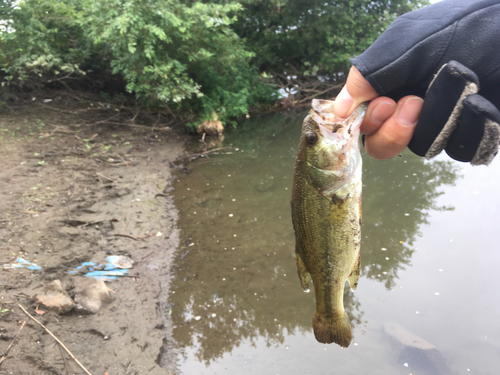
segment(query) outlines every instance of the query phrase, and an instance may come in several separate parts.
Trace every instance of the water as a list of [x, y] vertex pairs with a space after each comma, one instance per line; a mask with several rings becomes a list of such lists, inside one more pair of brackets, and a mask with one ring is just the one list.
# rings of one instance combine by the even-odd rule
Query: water
[[345, 294], [346, 307], [354, 327], [354, 340], [348, 349], [317, 343], [312, 332], [312, 317], [314, 310], [314, 293], [302, 293], [296, 272], [294, 257], [294, 239], [289, 206], [293, 166], [304, 112], [291, 112], [288, 116], [275, 114], [247, 120], [224, 139], [224, 146], [232, 146], [190, 163], [191, 174], [179, 176], [173, 194], [181, 215], [179, 225], [185, 237], [176, 257], [170, 299], [174, 334], [167, 350], [179, 374], [434, 374], [438, 370], [418, 353], [403, 349], [383, 331], [383, 324], [394, 322], [434, 345], [446, 362], [450, 374], [497, 374], [500, 361], [500, 300], [498, 296], [500, 256], [496, 244], [496, 232], [500, 229], [498, 189], [500, 181], [500, 163], [497, 159], [490, 167], [475, 167], [451, 161], [445, 155], [428, 162], [406, 151], [403, 156], [386, 161], [378, 161], [364, 155], [363, 223], [361, 252], [362, 274], [357, 291]]

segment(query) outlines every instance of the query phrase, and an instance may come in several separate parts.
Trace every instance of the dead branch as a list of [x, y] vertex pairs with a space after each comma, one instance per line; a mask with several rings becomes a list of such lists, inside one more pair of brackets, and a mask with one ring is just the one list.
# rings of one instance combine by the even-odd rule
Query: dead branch
[[217, 148], [206, 151], [199, 153], [193, 154], [190, 156], [189, 157], [189, 161], [192, 161], [198, 158], [212, 153], [218, 151], [226, 149], [231, 149], [231, 147], [219, 147], [221, 148]]
[[280, 74], [275, 74], [272, 80], [267, 82], [267, 84], [273, 85], [279, 88], [289, 95], [282, 98], [282, 105], [285, 107], [297, 107], [309, 103], [312, 99], [319, 98], [332, 98], [338, 93], [344, 83], [334, 79], [329, 80], [321, 77], [311, 76], [290, 75]]
[[124, 234], [112, 234], [113, 236], [117, 236], [122, 237], [129, 238], [135, 241], [140, 241], [138, 240], [144, 241], [144, 239], [142, 238], [136, 238], [132, 236]]
[[91, 375], [92, 375], [76, 358], [58, 338], [49, 330], [41, 323], [39, 321], [26, 311], [26, 310], [22, 305], [18, 304], [18, 305], [23, 311], [26, 314], [39, 325], [43, 328], [44, 328], [47, 333], [54, 338], [59, 345], [61, 345], [61, 347], [65, 349], [65, 350], [78, 365], [84, 370], [86, 374]]
[[8, 347], [4, 354], [0, 360], [0, 364], [4, 361], [8, 354], [15, 340], [23, 328], [26, 322], [27, 321], [24, 321], [21, 326], [17, 333], [16, 334], [11, 341], [11, 342]]
[[[100, 173], [96, 172], [96, 173], [100, 180], [101, 177], [105, 179], [114, 183], [116, 183], [118, 182]], [[101, 179], [101, 183], [103, 183], [102, 181]]]

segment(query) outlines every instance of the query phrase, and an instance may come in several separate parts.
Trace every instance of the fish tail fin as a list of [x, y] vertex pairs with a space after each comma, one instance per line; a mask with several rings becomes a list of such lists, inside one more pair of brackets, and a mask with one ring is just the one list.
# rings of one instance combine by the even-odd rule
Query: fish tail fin
[[315, 336], [318, 342], [329, 344], [334, 342], [342, 347], [346, 348], [349, 346], [352, 339], [352, 331], [347, 313], [343, 310], [342, 315], [334, 317], [321, 314], [316, 311], [313, 317], [313, 328]]

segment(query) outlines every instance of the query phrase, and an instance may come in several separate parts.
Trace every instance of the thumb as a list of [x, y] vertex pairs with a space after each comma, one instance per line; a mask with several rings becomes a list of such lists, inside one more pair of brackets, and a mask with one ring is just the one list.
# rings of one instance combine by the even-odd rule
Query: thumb
[[373, 88], [363, 76], [356, 67], [352, 66], [348, 75], [347, 80], [345, 85], [335, 100], [334, 108], [334, 112], [337, 117], [346, 118], [362, 103], [373, 99], [379, 96]]

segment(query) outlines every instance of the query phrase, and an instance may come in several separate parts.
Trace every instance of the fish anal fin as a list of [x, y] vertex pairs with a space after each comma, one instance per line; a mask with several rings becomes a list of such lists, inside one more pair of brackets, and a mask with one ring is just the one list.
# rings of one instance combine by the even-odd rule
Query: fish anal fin
[[356, 261], [352, 271], [348, 278], [349, 283], [350, 287], [352, 290], [356, 290], [358, 283], [360, 275], [360, 254], [358, 254], [358, 257]]
[[316, 311], [313, 317], [313, 328], [316, 339], [318, 342], [328, 344], [335, 342], [342, 347], [346, 348], [350, 345], [352, 338], [352, 329], [347, 314], [344, 310], [340, 316], [335, 317], [323, 315]]
[[300, 254], [297, 251], [295, 254], [296, 258], [296, 262], [297, 270], [300, 281], [301, 286], [304, 291], [308, 292], [309, 290], [309, 286], [311, 279], [311, 277], [302, 259]]

